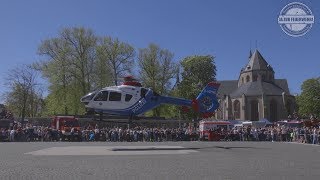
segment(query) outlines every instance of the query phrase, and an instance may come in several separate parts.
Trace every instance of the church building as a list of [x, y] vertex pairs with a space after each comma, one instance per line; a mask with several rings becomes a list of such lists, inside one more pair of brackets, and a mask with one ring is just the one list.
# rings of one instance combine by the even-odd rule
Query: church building
[[271, 65], [269, 65], [257, 49], [252, 55], [250, 51], [249, 62], [245, 67], [241, 69], [238, 80], [233, 80], [219, 81], [220, 87], [218, 91], [218, 95], [220, 106], [216, 113], [216, 119], [235, 120], [250, 120], [255, 121], [266, 118], [270, 121], [277, 121], [283, 119], [287, 119], [289, 115], [292, 115], [295, 110], [295, 97], [290, 94], [287, 81], [286, 79], [275, 79], [275, 73]]

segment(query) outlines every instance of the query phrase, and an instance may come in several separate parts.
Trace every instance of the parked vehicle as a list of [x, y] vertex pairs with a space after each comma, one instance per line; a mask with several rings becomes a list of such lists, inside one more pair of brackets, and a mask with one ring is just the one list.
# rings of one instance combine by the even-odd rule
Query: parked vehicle
[[63, 140], [76, 140], [80, 141], [81, 140], [81, 136], [80, 125], [78, 119], [73, 116], [55, 116], [53, 119], [51, 124], [52, 128], [58, 130], [60, 133], [60, 138]]
[[292, 128], [301, 128], [303, 126], [303, 122], [302, 121], [298, 121], [295, 120], [291, 121], [286, 122], [285, 126]]
[[[215, 131], [228, 131], [232, 129], [234, 127], [233, 124], [228, 121], [200, 121], [199, 128], [200, 134], [200, 138], [204, 140], [210, 140], [210, 133], [216, 134], [213, 132]], [[212, 137], [213, 139], [216, 137]]]

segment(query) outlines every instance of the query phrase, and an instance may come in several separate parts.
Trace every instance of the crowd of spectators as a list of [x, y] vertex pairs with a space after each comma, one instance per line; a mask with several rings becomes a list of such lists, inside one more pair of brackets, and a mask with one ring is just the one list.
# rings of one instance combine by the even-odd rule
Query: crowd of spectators
[[138, 126], [130, 129], [118, 127], [112, 128], [101, 128], [103, 129], [96, 128], [92, 129], [88, 128], [82, 131], [82, 140], [87, 141], [109, 141], [113, 142], [120, 141], [134, 142], [143, 141], [150, 142], [173, 141], [188, 141], [192, 139], [198, 139], [196, 132], [190, 134], [188, 128], [150, 128]]
[[283, 126], [274, 126], [262, 128], [256, 128], [249, 126], [245, 127], [236, 127], [229, 131], [219, 130], [213, 131], [217, 136], [221, 136], [217, 139], [228, 141], [267, 141], [276, 142], [274, 141], [283, 142], [297, 142], [302, 143], [319, 144], [320, 140], [320, 129], [317, 127], [307, 127], [295, 128]]
[[[174, 141], [207, 140], [208, 135], [200, 136], [199, 130], [186, 127], [182, 128], [165, 128], [136, 126], [130, 129], [122, 127], [101, 127], [89, 125], [83, 127], [77, 132], [71, 130], [71, 135], [65, 136], [61, 131], [45, 126], [35, 126], [29, 123], [23, 125], [19, 123], [16, 123], [9, 128], [0, 127], [0, 141], [106, 141], [115, 142], [120, 141], [133, 142], [142, 141], [149, 142]], [[320, 144], [320, 131], [319, 127], [292, 127], [275, 125], [270, 127], [258, 128], [250, 126], [244, 126], [232, 128], [231, 130], [221, 129], [213, 129], [210, 131], [214, 136], [214, 140], [221, 141], [269, 141], [273, 142], [277, 141], [282, 142], [295, 142], [315, 144]], [[12, 112], [2, 109], [0, 113], [0, 118], [8, 119], [12, 119]]]
[[129, 129], [121, 127], [105, 127], [99, 128], [96, 124], [96, 126], [87, 125], [89, 126], [84, 127], [78, 132], [73, 132], [71, 129], [71, 134], [67, 136], [63, 135], [61, 131], [49, 127], [41, 126], [32, 126], [31, 124], [21, 125], [20, 123], [16, 123], [11, 129], [5, 128], [0, 129], [1, 132], [0, 141], [108, 141], [112, 142], [123, 141], [131, 142], [144, 141], [149, 142], [172, 141], [179, 141], [198, 140], [198, 133], [195, 131], [191, 132], [186, 128], [150, 128], [138, 126]]
[[[90, 141], [129, 142], [136, 142], [140, 141], [149, 142], [174, 141], [190, 141], [205, 140], [208, 138], [200, 137], [197, 129], [192, 130], [189, 128], [154, 128], [138, 126], [129, 129], [121, 127], [103, 127], [99, 128], [98, 125], [94, 126], [89, 125], [81, 128], [80, 132], [73, 132], [72, 130], [70, 136], [64, 136], [60, 131], [44, 126], [33, 126], [28, 123], [24, 125], [17, 123], [11, 129], [1, 128], [0, 141]], [[319, 144], [320, 140], [320, 129], [317, 127], [309, 127], [293, 128], [282, 126], [274, 126], [262, 128], [256, 128], [249, 126], [245, 127], [235, 127], [228, 131], [224, 129], [218, 129], [211, 131], [215, 137], [215, 140], [222, 141], [249, 141], [294, 142], [315, 144]]]
[[3, 108], [1, 109], [0, 110], [0, 119], [8, 119], [13, 120], [13, 116], [12, 112], [7, 110]]

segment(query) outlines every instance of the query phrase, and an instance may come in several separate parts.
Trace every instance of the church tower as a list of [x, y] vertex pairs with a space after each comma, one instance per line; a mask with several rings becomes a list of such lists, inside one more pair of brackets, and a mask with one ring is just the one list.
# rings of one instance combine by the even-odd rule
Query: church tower
[[274, 71], [272, 67], [267, 63], [258, 50], [254, 50], [256, 51], [251, 55], [251, 50], [250, 52], [249, 61], [247, 65], [243, 68], [241, 70], [240, 75], [238, 81], [238, 87], [246, 83], [258, 81], [269, 82], [274, 82]]
[[295, 97], [290, 94], [288, 84], [286, 79], [275, 79], [275, 73], [273, 69], [262, 56], [258, 50], [255, 50], [252, 55], [250, 50], [249, 60], [245, 67], [241, 69], [238, 80], [231, 80], [219, 81], [220, 87], [217, 94], [218, 94], [220, 105], [220, 111], [217, 112], [217, 118], [224, 119], [248, 120], [257, 121], [263, 119], [267, 119], [270, 121], [277, 121], [282, 119], [286, 119], [288, 115], [292, 115], [295, 110]]

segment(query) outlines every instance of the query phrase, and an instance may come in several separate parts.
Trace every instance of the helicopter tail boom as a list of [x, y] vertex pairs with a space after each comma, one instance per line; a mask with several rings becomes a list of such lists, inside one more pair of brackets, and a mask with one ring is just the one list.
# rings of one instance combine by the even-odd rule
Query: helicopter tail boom
[[206, 118], [207, 117], [211, 117], [214, 113], [214, 112], [219, 106], [219, 105], [216, 94], [220, 84], [213, 82], [209, 82], [206, 86], [201, 92], [196, 99], [190, 100], [172, 97], [169, 97], [161, 96], [161, 103], [171, 104], [180, 105], [185, 107], [187, 106], [191, 106], [194, 111], [200, 113], [202, 117]]

